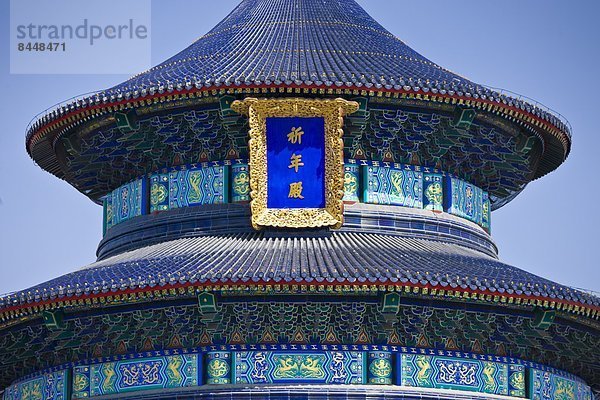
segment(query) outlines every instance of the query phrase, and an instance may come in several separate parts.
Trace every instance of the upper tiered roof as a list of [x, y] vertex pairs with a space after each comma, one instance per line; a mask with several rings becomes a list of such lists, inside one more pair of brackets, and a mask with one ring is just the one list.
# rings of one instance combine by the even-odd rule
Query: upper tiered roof
[[[379, 95], [418, 100], [420, 109], [448, 104], [476, 109], [478, 113], [500, 122], [496, 129], [508, 134], [504, 142], [521, 141], [504, 125], [508, 121], [539, 141], [541, 150], [525, 162], [515, 161], [525, 172], [523, 177], [506, 190], [512, 195], [493, 193], [498, 199], [496, 206], [503, 204], [519, 192], [529, 180], [537, 178], [557, 168], [567, 157], [571, 144], [569, 123], [560, 116], [529, 102], [502, 94], [475, 83], [432, 62], [412, 49], [381, 26], [353, 0], [243, 0], [235, 10], [213, 29], [190, 46], [166, 61], [110, 89], [61, 105], [35, 121], [28, 129], [27, 148], [31, 156], [43, 168], [69, 182], [96, 201], [100, 196], [140, 174], [152, 172], [147, 168], [127, 164], [127, 159], [139, 160], [147, 156], [147, 152], [137, 152], [135, 143], [125, 143], [126, 137], [102, 144], [104, 159], [109, 160], [122, 153], [131, 152], [124, 160], [117, 161], [119, 173], [115, 173], [114, 166], [86, 172], [83, 178], [70, 168], [77, 165], [76, 157], [84, 164], [98, 161], [91, 149], [79, 154], [78, 144], [114, 135], [109, 129], [115, 111], [142, 108], [160, 102], [164, 113], [171, 107], [183, 107], [174, 102], [202, 96], [221, 96], [225, 94], [254, 94], [253, 90], [294, 89], [289, 95], [296, 95], [304, 91], [329, 89], [328, 95]], [[500, 179], [513, 179], [503, 171], [499, 171]], [[65, 145], [60, 139], [77, 136]], [[92, 175], [97, 175], [100, 182], [89, 182]], [[126, 180], [120, 182], [114, 179], [115, 174]], [[487, 188], [487, 183], [475, 181], [482, 187]], [[146, 117], [157, 110], [143, 112]], [[122, 147], [108, 148], [120, 142]], [[526, 152], [517, 156], [530, 157]], [[163, 159], [156, 163], [163, 167]]]
[[495, 99], [543, 116], [566, 132], [570, 130], [559, 119], [519, 100], [507, 98], [434, 63], [408, 46], [378, 23], [353, 0], [243, 0], [224, 20], [190, 46], [164, 62], [102, 93], [103, 96], [121, 98], [143, 95], [147, 92], [195, 87], [269, 85], [285, 86], [298, 85], [333, 87], [355, 87], [373, 89], [420, 89], [427, 93], [454, 94], [475, 99]]
[[298, 1], [244, 0], [228, 17], [186, 49], [162, 63], [105, 92], [109, 96], [186, 83], [208, 86], [217, 85], [254, 85], [266, 84], [287, 85], [362, 86], [369, 88], [398, 88], [408, 85], [424, 88], [484, 95], [488, 90], [432, 62], [412, 49], [385, 29], [352, 0]]

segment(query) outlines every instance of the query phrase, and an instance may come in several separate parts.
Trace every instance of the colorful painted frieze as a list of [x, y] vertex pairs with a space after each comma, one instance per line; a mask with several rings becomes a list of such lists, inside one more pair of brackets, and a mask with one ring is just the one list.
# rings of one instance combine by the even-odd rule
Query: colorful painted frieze
[[46, 400], [68, 400], [68, 388], [69, 370], [63, 370], [55, 372], [49, 373], [14, 384], [5, 389], [3, 396], [3, 400], [21, 400], [25, 399]]
[[228, 186], [227, 167], [223, 166], [215, 166], [217, 167], [197, 168], [192, 168], [180, 171], [174, 171], [169, 174], [169, 208], [171, 209], [190, 206], [208, 204], [219, 204], [228, 202]]
[[113, 211], [112, 198], [112, 194], [106, 196], [103, 200], [103, 235], [107, 233], [105, 232], [112, 227], [113, 223]]
[[483, 190], [474, 185], [459, 179], [451, 177], [447, 177], [446, 194], [447, 212], [469, 220], [480, 225], [482, 224], [483, 198]]
[[483, 198], [482, 209], [482, 222], [481, 224], [484, 229], [489, 233], [491, 230], [491, 203], [489, 198], [489, 194], [487, 192], [483, 191], [483, 195], [482, 200]]
[[274, 351], [270, 352], [256, 351], [234, 352], [234, 383], [239, 384], [282, 383], [309, 383], [332, 384], [366, 384], [364, 361], [365, 354], [361, 352], [336, 351], [310, 352], [294, 352]]
[[140, 179], [122, 186], [112, 192], [112, 224], [113, 226], [137, 216], [146, 213], [146, 204], [147, 193], [146, 195], [147, 184], [145, 179]]
[[186, 354], [182, 355], [174, 355], [101, 363], [73, 367], [73, 399], [79, 399], [105, 395], [111, 395], [149, 389], [164, 389], [199, 386], [202, 382], [201, 356], [197, 354]]
[[533, 400], [593, 400], [593, 395], [590, 387], [582, 382], [567, 378], [547, 371], [531, 368], [529, 371], [529, 386], [530, 398]]
[[231, 200], [233, 203], [250, 201], [250, 179], [249, 168], [248, 164], [243, 164], [240, 163], [232, 165], [231, 170], [231, 189], [232, 193]]
[[352, 202], [359, 202], [360, 171], [360, 166], [353, 164], [344, 164], [344, 196], [342, 200]]
[[[347, 160], [343, 167], [344, 201], [403, 206], [441, 212], [445, 211], [477, 223], [489, 232], [491, 228], [491, 203], [488, 193], [469, 183], [437, 171], [426, 169], [423, 173], [420, 167], [394, 163], [383, 164], [361, 160]], [[223, 165], [193, 164], [169, 172], [165, 170], [127, 184], [115, 190], [103, 199], [104, 209], [104, 218], [103, 229], [104, 233], [114, 225], [139, 215], [195, 205], [246, 202], [250, 201], [250, 177], [249, 164], [237, 159], [236, 163]], [[294, 172], [296, 167], [292, 167], [285, 169]]]
[[515, 364], [509, 364], [509, 376], [508, 378], [509, 396], [522, 398], [526, 397], [525, 368], [523, 365]]
[[364, 202], [373, 204], [396, 205], [415, 208], [423, 208], [423, 173], [407, 168], [403, 169], [378, 166], [364, 166], [363, 175], [364, 185], [363, 189], [364, 193]]
[[427, 210], [443, 212], [443, 200], [444, 196], [443, 189], [443, 177], [441, 174], [431, 173], [423, 173], [423, 208]]
[[232, 366], [232, 356], [230, 352], [220, 351], [213, 352], [206, 353], [206, 384], [231, 384]]
[[[400, 377], [400, 384], [404, 386], [461, 390], [503, 395], [509, 395], [509, 369], [507, 364], [488, 361], [416, 354], [401, 354], [398, 358]], [[519, 373], [519, 371], [513, 371], [512, 376]], [[518, 377], [512, 377], [515, 381], [521, 379]], [[520, 371], [523, 375], [524, 382], [524, 371]], [[524, 397], [523, 391], [520, 397]]]
[[388, 385], [392, 385], [392, 353], [383, 351], [372, 351], [368, 353], [368, 384]]
[[164, 211], [169, 209], [169, 173], [160, 173], [158, 174], [153, 174], [150, 178], [150, 212], [152, 213], [160, 211]]

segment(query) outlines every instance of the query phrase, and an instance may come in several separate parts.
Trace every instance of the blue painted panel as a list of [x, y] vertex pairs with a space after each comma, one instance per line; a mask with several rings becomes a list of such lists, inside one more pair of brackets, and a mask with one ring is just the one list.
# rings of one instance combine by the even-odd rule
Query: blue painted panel
[[364, 202], [367, 203], [391, 205], [397, 205], [416, 208], [423, 208], [423, 173], [411, 169], [407, 167], [402, 169], [377, 166], [364, 166], [363, 174], [364, 184]]
[[70, 373], [69, 369], [55, 372], [49, 373], [17, 383], [6, 388], [3, 396], [3, 400], [21, 400], [25, 399], [46, 400], [69, 400], [68, 394], [69, 388], [68, 382]]
[[231, 383], [232, 367], [232, 353], [225, 351], [213, 351], [206, 354], [206, 361], [207, 359], [206, 370], [207, 384], [227, 384]]
[[482, 210], [482, 227], [486, 229], [489, 232], [491, 232], [491, 204], [488, 193], [484, 191], [482, 199], [483, 199]]
[[525, 367], [523, 365], [513, 364], [509, 364], [509, 375], [508, 380], [509, 396], [518, 397], [526, 397], [525, 371]]
[[267, 208], [325, 208], [325, 118], [283, 117], [266, 118], [267, 164]]
[[113, 226], [137, 216], [142, 215], [144, 211], [144, 197], [146, 186], [146, 179], [140, 179], [122, 186], [112, 192], [113, 221], [112, 224]]
[[447, 212], [472, 221], [478, 224], [482, 225], [483, 197], [483, 190], [469, 183], [456, 178], [448, 177], [446, 183], [446, 191], [447, 195], [446, 199], [448, 204]]
[[169, 209], [206, 204], [218, 204], [228, 202], [228, 191], [227, 166], [215, 166], [217, 167], [195, 168], [191, 168], [187, 170], [174, 171], [169, 174]]
[[346, 201], [356, 202], [360, 201], [359, 197], [360, 183], [360, 166], [353, 164], [344, 164], [344, 195], [343, 200]]
[[531, 400], [593, 400], [591, 388], [582, 382], [567, 378], [547, 371], [531, 368], [529, 371], [529, 391]]
[[[398, 360], [400, 375], [400, 384], [404, 386], [463, 390], [502, 395], [509, 395], [509, 369], [507, 364], [473, 359], [460, 359], [451, 357], [410, 354], [401, 354]], [[522, 380], [524, 383], [524, 372], [520, 370]], [[519, 370], [512, 373], [519, 373]]]
[[253, 351], [234, 352], [234, 358], [235, 384], [278, 383], [303, 383], [340, 384], [361, 384], [366, 383], [364, 361], [364, 352], [293, 352], [275, 351], [271, 352]]
[[153, 174], [150, 178], [150, 212], [152, 213], [160, 211], [164, 211], [169, 209], [169, 173], [163, 173], [161, 174]]
[[112, 193], [103, 199], [103, 235], [106, 234], [106, 231], [113, 226], [113, 212], [112, 197]]
[[443, 201], [444, 197], [443, 184], [443, 178], [442, 174], [432, 173], [424, 173], [423, 194], [423, 201], [424, 209], [428, 210], [437, 211], [443, 211]]
[[196, 354], [160, 356], [150, 358], [136, 359], [101, 363], [74, 367], [73, 378], [73, 398], [77, 399], [151, 389], [162, 389], [199, 386], [201, 382], [202, 372], [200, 355]]
[[232, 165], [231, 170], [231, 177], [232, 195], [231, 199], [233, 203], [240, 202], [250, 201], [250, 179], [249, 168], [248, 164], [243, 164], [240, 163]]
[[372, 351], [368, 353], [368, 384], [391, 385], [392, 383], [392, 377], [393, 373], [392, 364], [392, 353], [383, 351]]

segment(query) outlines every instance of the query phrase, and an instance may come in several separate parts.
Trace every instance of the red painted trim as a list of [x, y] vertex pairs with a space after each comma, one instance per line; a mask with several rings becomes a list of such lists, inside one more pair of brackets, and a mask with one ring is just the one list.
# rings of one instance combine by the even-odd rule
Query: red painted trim
[[444, 287], [440, 285], [435, 286], [430, 284], [410, 284], [383, 282], [347, 283], [340, 282], [332, 283], [307, 282], [307, 281], [281, 283], [270, 281], [257, 281], [259, 282], [245, 283], [228, 282], [224, 283], [197, 283], [193, 284], [185, 283], [170, 284], [161, 287], [128, 289], [112, 292], [94, 294], [78, 296], [72, 296], [18, 305], [0, 309], [0, 312], [9, 312], [32, 307], [39, 307], [55, 303], [61, 302], [105, 298], [112, 296], [118, 296], [167, 290], [176, 290], [182, 288], [187, 289], [191, 287], [196, 288], [202, 288], [216, 286], [248, 286], [281, 286], [285, 287], [296, 286], [324, 286], [327, 288], [344, 286], [359, 287], [366, 286], [403, 287], [407, 286], [414, 288], [433, 290], [441, 290], [480, 295], [509, 298], [545, 301], [582, 307], [593, 310], [600, 311], [600, 306], [587, 305], [574, 301], [570, 301], [530, 295], [502, 294], [488, 290], [467, 290], [459, 288]]

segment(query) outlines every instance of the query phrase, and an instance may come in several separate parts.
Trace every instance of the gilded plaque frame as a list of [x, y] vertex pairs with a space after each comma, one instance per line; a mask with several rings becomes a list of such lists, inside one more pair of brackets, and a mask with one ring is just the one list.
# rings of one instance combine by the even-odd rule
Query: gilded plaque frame
[[[265, 227], [296, 228], [341, 227], [343, 220], [343, 140], [343, 116], [358, 111], [358, 103], [341, 99], [307, 99], [301, 98], [267, 99], [247, 98], [242, 101], [234, 101], [230, 108], [239, 113], [248, 115], [250, 128], [249, 154], [252, 224], [256, 230]], [[323, 117], [325, 122], [325, 208], [268, 208], [267, 203], [268, 196], [267, 189], [268, 172], [267, 167], [267, 154], [266, 121], [270, 117]]]

